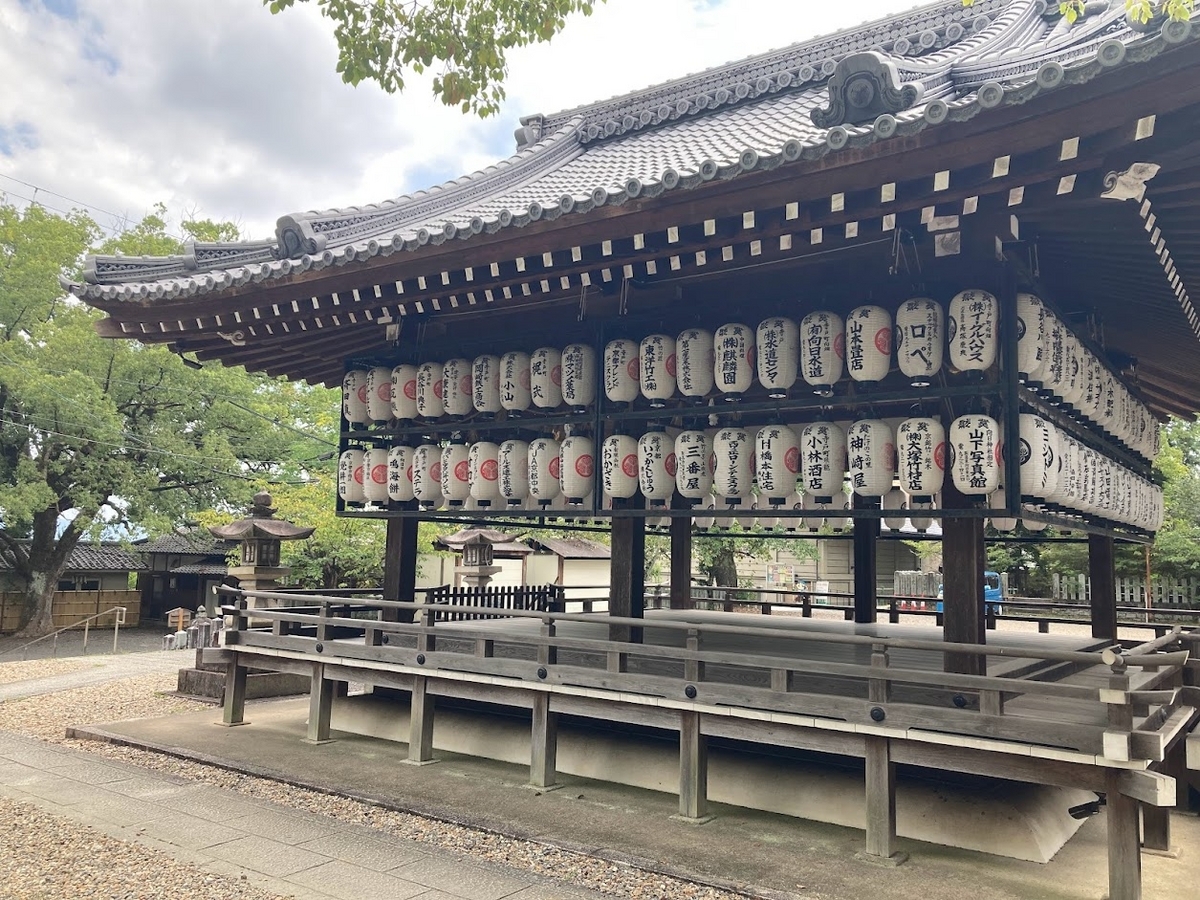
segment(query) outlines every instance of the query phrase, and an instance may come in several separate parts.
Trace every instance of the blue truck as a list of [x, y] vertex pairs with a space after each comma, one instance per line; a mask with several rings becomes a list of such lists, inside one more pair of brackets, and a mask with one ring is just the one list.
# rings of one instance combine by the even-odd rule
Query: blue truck
[[[984, 598], [988, 615], [1002, 615], [1003, 583], [999, 573], [992, 571], [984, 571]], [[943, 587], [939, 586], [937, 597], [936, 611], [940, 614], [943, 610]]]

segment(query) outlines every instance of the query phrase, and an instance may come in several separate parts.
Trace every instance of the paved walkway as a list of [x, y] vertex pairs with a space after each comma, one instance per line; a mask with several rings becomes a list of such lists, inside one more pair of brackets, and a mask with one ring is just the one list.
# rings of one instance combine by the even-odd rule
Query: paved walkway
[[202, 870], [246, 878], [263, 889], [302, 900], [584, 900], [601, 895], [545, 883], [527, 873], [466, 860], [453, 854], [366, 828], [250, 798], [233, 791], [168, 776], [0, 731], [0, 795], [31, 802], [48, 812], [97, 829], [113, 837], [163, 851]]
[[72, 672], [23, 680], [0, 685], [0, 702], [47, 694], [142, 675], [176, 671], [191, 664], [195, 660], [194, 651], [158, 651], [87, 657], [87, 667]]

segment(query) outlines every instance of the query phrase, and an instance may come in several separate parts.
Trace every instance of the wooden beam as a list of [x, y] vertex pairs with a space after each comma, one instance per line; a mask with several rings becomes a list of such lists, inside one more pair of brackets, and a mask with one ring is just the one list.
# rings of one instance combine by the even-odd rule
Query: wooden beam
[[[610, 615], [632, 618], [644, 618], [645, 601], [644, 578], [645, 546], [645, 519], [640, 517], [613, 515], [611, 529], [610, 591], [609, 606]], [[643, 629], [626, 625], [612, 625], [609, 629], [609, 640], [641, 644]]]
[[235, 653], [226, 667], [225, 686], [223, 705], [222, 725], [229, 727], [248, 724], [244, 718], [248, 670], [246, 666], [239, 664]]
[[1092, 636], [1099, 639], [1117, 641], [1117, 612], [1116, 585], [1113, 538], [1101, 535], [1092, 534], [1088, 536], [1089, 559], [1091, 623]]
[[895, 765], [890, 756], [890, 740], [884, 737], [869, 735], [865, 739], [866, 750], [865, 767], [866, 819], [866, 855], [884, 860], [893, 860], [896, 840], [896, 792]]
[[423, 765], [434, 762], [433, 753], [434, 699], [429, 689], [426, 676], [415, 676], [411, 696], [409, 749], [407, 762], [411, 764]]
[[1109, 900], [1142, 900], [1141, 873], [1139, 804], [1137, 800], [1119, 792], [1119, 771], [1113, 771], [1108, 774], [1109, 788], [1106, 794], [1106, 806], [1108, 822], [1108, 838]]
[[[986, 566], [983, 519], [969, 518], [943, 518], [943, 637], [948, 642], [982, 644], [986, 642], [983, 590], [983, 576]], [[976, 655], [946, 654], [945, 671], [981, 675], [986, 674], [986, 659]], [[943, 502], [948, 509], [964, 507], [968, 500], [955, 490], [948, 476], [943, 491]]]
[[[877, 546], [881, 523], [879, 519], [856, 519], [853, 523], [853, 564], [854, 622], [859, 623], [875, 623], [877, 616]], [[867, 499], [855, 495], [853, 500], [855, 508], [878, 508], [877, 504], [870, 503]]]
[[[677, 517], [670, 520], [670, 599], [669, 604], [671, 609], [687, 609], [692, 607], [691, 590], [692, 546], [692, 519], [688, 517]], [[684, 499], [676, 493], [672, 503], [672, 508], [686, 508]]]
[[712, 817], [708, 812], [707, 783], [708, 769], [707, 737], [701, 731], [701, 713], [683, 710], [680, 714], [680, 761], [679, 818], [698, 824], [710, 821]]
[[325, 677], [325, 665], [321, 663], [312, 663], [310, 700], [306, 739], [310, 743], [326, 743], [330, 741], [330, 721], [336, 682]]
[[558, 722], [558, 713], [551, 710], [551, 695], [547, 692], [539, 692], [534, 696], [532, 711], [530, 771], [530, 785], [543, 790], [552, 790], [562, 786], [556, 782], [556, 765]]
[[[388, 518], [386, 527], [383, 588], [383, 599], [406, 602], [415, 602], [418, 546], [417, 542], [420, 518]], [[382, 616], [384, 621], [413, 621], [412, 611], [385, 609]]]

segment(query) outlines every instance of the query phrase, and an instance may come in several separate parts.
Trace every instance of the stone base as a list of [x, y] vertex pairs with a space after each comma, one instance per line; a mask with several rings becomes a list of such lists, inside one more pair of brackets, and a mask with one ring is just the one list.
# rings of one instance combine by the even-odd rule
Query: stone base
[[904, 852], [893, 853], [890, 857], [885, 857], [860, 851], [855, 853], [855, 859], [868, 864], [885, 868], [893, 868], [904, 864], [909, 858], [908, 854]]
[[[310, 691], [311, 678], [293, 674], [270, 672], [258, 672], [251, 670], [247, 677], [246, 699], [257, 699], [305, 694]], [[178, 693], [189, 696], [220, 701], [224, 698], [225, 674], [224, 670], [185, 668], [179, 670], [177, 685]]]

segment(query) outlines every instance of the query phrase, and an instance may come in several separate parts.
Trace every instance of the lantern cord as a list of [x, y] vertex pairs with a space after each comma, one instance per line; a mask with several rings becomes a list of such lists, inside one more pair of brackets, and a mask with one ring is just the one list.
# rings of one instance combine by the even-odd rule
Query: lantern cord
[[588, 286], [585, 284], [581, 286], [579, 301], [579, 308], [577, 321], [582, 322], [586, 320], [587, 314], [587, 298]]
[[628, 304], [630, 279], [626, 277], [622, 281], [619, 303], [619, 309], [618, 313], [621, 317], [628, 315]]

